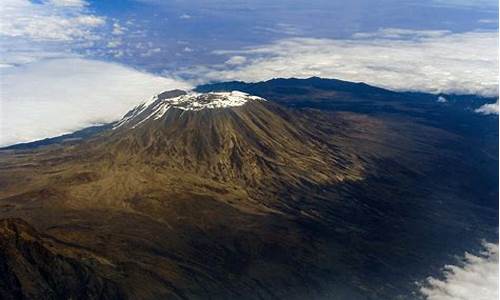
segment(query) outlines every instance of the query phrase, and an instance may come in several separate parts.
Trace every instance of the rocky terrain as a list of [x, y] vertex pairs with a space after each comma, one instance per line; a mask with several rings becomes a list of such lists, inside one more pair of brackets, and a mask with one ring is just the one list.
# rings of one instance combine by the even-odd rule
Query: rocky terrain
[[[133, 109], [118, 122], [82, 139], [25, 149], [0, 150], [0, 297], [8, 299], [312, 299], [385, 299], [413, 295], [415, 281], [422, 280], [454, 254], [469, 250], [481, 239], [493, 239], [498, 229], [498, 147], [498, 131], [491, 130], [491, 121], [456, 108], [447, 115], [467, 114], [469, 127], [464, 129], [452, 118], [439, 118], [446, 113], [422, 96], [391, 92], [367, 86], [320, 85], [314, 81], [295, 83], [292, 88], [285, 82], [264, 83], [260, 86], [237, 83], [200, 87], [199, 92], [169, 91], [156, 96]], [[235, 84], [242, 90], [254, 95], [231, 91]], [[489, 130], [487, 136], [476, 135], [485, 128]]]

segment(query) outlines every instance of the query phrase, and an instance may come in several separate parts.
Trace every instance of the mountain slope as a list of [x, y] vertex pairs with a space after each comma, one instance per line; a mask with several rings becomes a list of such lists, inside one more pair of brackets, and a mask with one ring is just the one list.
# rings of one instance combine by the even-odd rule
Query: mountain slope
[[86, 255], [108, 262], [91, 265], [92, 274], [104, 275], [126, 298], [163, 299], [285, 298], [382, 299], [411, 295], [416, 280], [427, 278], [429, 269], [440, 267], [450, 253], [467, 251], [478, 239], [495, 236], [498, 207], [492, 205], [495, 192], [476, 158], [489, 162], [481, 151], [469, 156], [470, 146], [466, 137], [407, 118], [374, 116], [349, 112], [326, 112], [310, 109], [290, 109], [260, 98], [237, 92], [203, 94], [169, 91], [156, 96], [135, 108], [112, 128], [79, 142], [21, 151], [6, 150], [0, 151], [0, 217], [5, 218], [23, 218], [47, 238], [85, 250]]
[[[161, 105], [150, 107], [123, 123], [118, 123], [111, 137], [104, 144], [107, 149], [116, 149], [119, 153], [128, 152], [136, 158], [143, 157], [145, 161], [152, 162], [158, 161], [165, 167], [195, 172], [199, 176], [217, 181], [234, 181], [247, 187], [254, 187], [265, 181], [268, 188], [270, 183], [279, 186], [286, 184], [293, 185], [334, 183], [346, 179], [355, 179], [360, 176], [361, 170], [354, 157], [342, 152], [336, 152], [325, 136], [321, 135], [302, 118], [295, 114], [262, 99], [249, 98], [247, 104], [220, 109], [185, 110], [174, 107], [166, 108], [165, 114], [149, 117], [150, 111], [165, 111]], [[220, 96], [214, 93], [215, 98]]]
[[116, 299], [121, 297], [120, 289], [108, 279], [94, 272], [92, 264], [102, 265], [109, 264], [105, 259], [93, 255], [89, 252], [43, 236], [24, 221], [17, 219], [5, 219], [0, 221], [0, 280], [0, 296], [4, 299], [58, 299], [67, 298], [90, 299]]

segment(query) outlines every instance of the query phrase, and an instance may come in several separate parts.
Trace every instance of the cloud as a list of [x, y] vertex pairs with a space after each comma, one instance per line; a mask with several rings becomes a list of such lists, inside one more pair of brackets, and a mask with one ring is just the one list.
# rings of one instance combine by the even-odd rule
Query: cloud
[[114, 35], [123, 35], [127, 29], [128, 28], [126, 28], [122, 26], [117, 22], [115, 22], [114, 24], [113, 22], [113, 26], [112, 33]]
[[232, 65], [240, 65], [245, 63], [247, 59], [243, 56], [239, 56], [237, 55], [229, 58], [225, 63], [225, 64]]
[[498, 1], [496, 0], [432, 0], [436, 5], [441, 6], [457, 7], [470, 8], [478, 8], [486, 10], [494, 10], [492, 9], [498, 10]]
[[153, 55], [161, 52], [161, 48], [157, 48], [159, 47], [155, 48], [151, 48], [149, 49], [145, 52], [140, 54], [140, 56], [145, 57], [149, 57]]
[[475, 110], [476, 113], [480, 113], [486, 115], [494, 114], [498, 115], [499, 113], [499, 101], [498, 98], [496, 103], [485, 104]]
[[439, 96], [437, 100], [437, 102], [441, 103], [445, 103], [448, 102], [446, 98], [442, 96]]
[[485, 243], [483, 252], [477, 256], [466, 252], [461, 264], [457, 265], [445, 265], [443, 272], [443, 279], [437, 279], [433, 277], [429, 277], [424, 285], [420, 289], [420, 293], [428, 300], [490, 300], [499, 298], [498, 256], [498, 245], [489, 243]]
[[374, 38], [397, 39], [403, 39], [408, 38], [412, 39], [425, 38], [436, 38], [444, 36], [450, 34], [451, 32], [447, 30], [414, 30], [395, 28], [383, 28], [374, 32], [362, 33], [355, 33], [352, 38]]
[[180, 19], [183, 19], [187, 20], [192, 18], [192, 16], [188, 14], [185, 13], [179, 16]]
[[1, 10], [2, 17], [0, 19], [0, 36], [5, 37], [25, 38], [37, 41], [67, 41], [87, 39], [97, 39], [94, 29], [105, 24], [105, 18], [93, 15], [87, 12], [86, 8], [87, 2], [79, 0], [55, 0], [39, 2], [33, 2], [25, 0], [3, 0]]
[[279, 77], [296, 77], [301, 78], [313, 76], [342, 79], [352, 81], [359, 81], [396, 90], [419, 91], [438, 93], [478, 94], [488, 96], [498, 96], [498, 32], [481, 32], [451, 33], [447, 31], [421, 31], [394, 29], [385, 29], [373, 33], [359, 34], [349, 39], [292, 38], [279, 40], [270, 44], [256, 46], [240, 50], [221, 50], [213, 53], [231, 58], [236, 55], [246, 59], [245, 63], [232, 66], [226, 64], [194, 67], [183, 70], [179, 73], [195, 78], [201, 74], [200, 82], [207, 81], [241, 80], [254, 82]]
[[498, 19], [480, 19], [479, 18], [478, 23], [485, 24], [494, 24], [498, 23]]
[[106, 18], [91, 13], [88, 2], [84, 0], [1, 0], [0, 11], [0, 66], [18, 66], [46, 59], [67, 58], [73, 58], [84, 54], [89, 55], [97, 54], [107, 47], [115, 47], [119, 44], [113, 39], [111, 26], [107, 26]]
[[291, 35], [298, 35], [302, 34], [302, 31], [294, 25], [286, 23], [278, 23], [273, 26], [274, 27], [256, 26], [254, 28], [255, 30], [260, 31], [278, 34]]
[[50, 0], [48, 2], [56, 6], [76, 7], [83, 7], [89, 4], [86, 1], [82, 0]]
[[71, 52], [71, 51], [60, 49], [60, 47], [45, 47], [38, 44], [35, 44], [23, 41], [10, 40], [8, 46], [4, 46], [4, 43], [0, 43], [0, 64], [4, 65], [13, 66], [31, 63], [43, 59], [65, 58], [78, 56]]
[[0, 83], [1, 98], [0, 103], [0, 145], [5, 145], [36, 140], [74, 131], [98, 123], [110, 122], [118, 119], [136, 104], [162, 91], [175, 88], [190, 89], [190, 85], [182, 81], [141, 72], [118, 64], [78, 58], [46, 60], [17, 67], [2, 68], [2, 79]]
[[107, 44], [107, 48], [114, 48], [118, 47], [122, 45], [122, 41], [118, 39], [114, 39], [110, 40]]

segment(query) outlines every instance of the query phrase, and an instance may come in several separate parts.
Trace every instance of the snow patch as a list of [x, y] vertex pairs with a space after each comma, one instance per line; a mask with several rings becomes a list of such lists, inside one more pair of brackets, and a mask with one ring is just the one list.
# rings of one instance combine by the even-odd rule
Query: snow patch
[[184, 110], [193, 110], [195, 111], [205, 109], [210, 109], [232, 107], [244, 105], [248, 100], [262, 100], [262, 98], [237, 91], [233, 91], [231, 92], [215, 92], [202, 94], [198, 93], [188, 93], [188, 94], [166, 100], [164, 104]]
[[125, 124], [130, 123], [134, 124], [132, 128], [137, 126], [152, 118], [155, 120], [160, 119], [170, 108], [175, 108], [187, 111], [199, 111], [205, 109], [218, 109], [241, 106], [250, 101], [266, 101], [265, 99], [242, 92], [238, 91], [230, 92], [219, 92], [201, 93], [191, 92], [178, 96], [164, 99], [160, 99], [158, 95], [151, 98], [137, 106], [120, 120], [114, 127], [115, 129]]

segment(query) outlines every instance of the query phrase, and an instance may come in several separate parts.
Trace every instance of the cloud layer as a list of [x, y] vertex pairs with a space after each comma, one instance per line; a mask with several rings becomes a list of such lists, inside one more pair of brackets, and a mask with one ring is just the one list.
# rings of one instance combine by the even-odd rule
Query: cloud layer
[[182, 81], [148, 74], [117, 64], [77, 58], [46, 60], [17, 67], [2, 68], [2, 76], [0, 84], [1, 97], [0, 108], [0, 146], [36, 140], [74, 131], [94, 124], [108, 122], [118, 119], [132, 107], [141, 101], [150, 97], [155, 94], [165, 90], [176, 88], [189, 89], [190, 85]]
[[357, 34], [347, 40], [307, 38], [295, 38], [280, 40], [273, 43], [235, 51], [219, 50], [215, 54], [227, 56], [228, 64], [213, 66], [197, 67], [183, 70], [183, 74], [193, 76], [203, 74], [201, 81], [243, 80], [248, 81], [257, 81], [280, 77], [303, 77], [316, 76], [362, 82], [397, 90], [401, 90], [471, 94], [494, 96], [498, 95], [498, 32], [451, 33], [447, 31], [423, 31], [392, 29], [383, 29], [376, 32]]
[[427, 279], [425, 286], [421, 287], [420, 292], [427, 300], [490, 300], [499, 298], [498, 254], [498, 245], [489, 243], [485, 243], [485, 251], [477, 256], [466, 252], [461, 265], [446, 265], [443, 272], [444, 278], [442, 280], [431, 277]]

